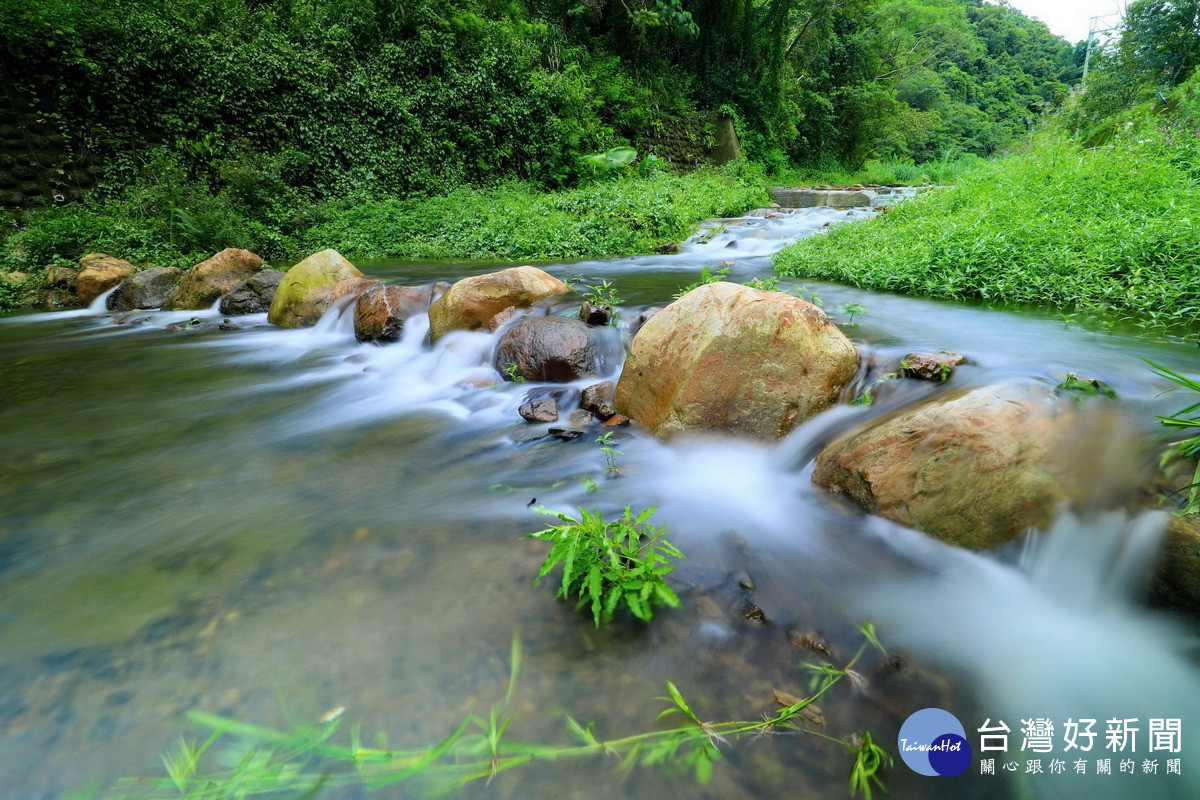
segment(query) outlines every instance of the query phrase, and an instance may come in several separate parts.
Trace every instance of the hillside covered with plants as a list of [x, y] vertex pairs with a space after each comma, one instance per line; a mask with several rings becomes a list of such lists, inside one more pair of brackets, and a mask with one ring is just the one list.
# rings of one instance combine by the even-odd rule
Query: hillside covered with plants
[[[297, 255], [370, 205], [401, 203], [414, 218], [432, 219], [428, 240], [391, 251], [425, 257], [597, 255], [652, 249], [678, 233], [679, 224], [759, 202], [763, 172], [856, 171], [872, 160], [909, 164], [995, 154], [1029, 131], [1080, 75], [1080, 53], [1012, 8], [976, 0], [725, 0], [454, 0], [350, 2], [346, 0], [186, 0], [166, 5], [117, 0], [0, 0], [7, 101], [13, 109], [32, 113], [64, 138], [70, 155], [102, 165], [101, 183], [80, 203], [67, 202], [20, 218], [4, 248], [0, 268], [28, 272], [102, 248], [142, 263], [194, 264], [193, 259], [227, 246], [247, 247], [274, 259]], [[618, 176], [634, 182], [667, 168], [694, 167], [713, 144], [713, 115], [732, 117], [749, 162], [723, 177], [703, 170], [671, 191], [698, 197], [683, 210], [628, 206], [644, 193], [634, 186], [583, 202], [571, 225], [598, 216], [638, 221], [631, 227], [653, 233], [612, 242], [584, 236], [562, 247], [483, 247], [439, 227], [443, 206], [421, 206], [422, 199], [455, 195], [464, 209], [493, 202], [525, 207], [537, 193], [585, 187]], [[636, 165], [616, 170], [595, 155], [626, 145], [641, 150]], [[673, 166], [653, 145], [672, 135], [689, 143]]]
[[1130, 4], [1119, 38], [1098, 49], [1083, 90], [1029, 143], [951, 186], [902, 205], [874, 224], [844, 227], [784, 250], [777, 263], [784, 274], [819, 277], [876, 289], [1002, 304], [1048, 306], [1110, 325], [1152, 330], [1192, 331], [1200, 320], [1200, 231], [1194, 226], [1200, 212], [1200, 77], [1194, 73], [1200, 48], [1200, 4], [1142, 0]]

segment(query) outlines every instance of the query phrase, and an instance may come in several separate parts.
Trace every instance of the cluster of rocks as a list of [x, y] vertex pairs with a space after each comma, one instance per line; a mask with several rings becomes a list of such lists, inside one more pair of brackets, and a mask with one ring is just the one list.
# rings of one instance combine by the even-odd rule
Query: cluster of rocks
[[[268, 312], [269, 323], [288, 328], [311, 326], [335, 304], [353, 304], [354, 331], [359, 341], [385, 343], [399, 339], [408, 320], [426, 313], [431, 343], [458, 331], [500, 331], [491, 363], [504, 381], [537, 383], [523, 397], [518, 414], [528, 422], [553, 425], [546, 433], [564, 439], [577, 438], [593, 425], [628, 425], [631, 419], [662, 438], [692, 431], [714, 431], [777, 440], [806, 420], [855, 395], [854, 386], [922, 380], [923, 398], [875, 416], [831, 441], [817, 456], [812, 481], [858, 508], [966, 548], [992, 548], [1033, 527], [1045, 527], [1063, 505], [1144, 507], [1153, 503], [1147, 492], [1116, 486], [1080, 467], [1103, 459], [1079, 452], [1079, 442], [1110, 440], [1082, 430], [1102, 418], [1103, 396], [1084, 405], [1046, 385], [1031, 382], [957, 390], [949, 379], [966, 360], [954, 352], [910, 353], [887, 373], [869, 364], [819, 307], [791, 295], [724, 282], [703, 284], [664, 308], [643, 312], [628, 343], [612, 324], [613, 309], [584, 303], [576, 316], [529, 315], [523, 311], [569, 292], [567, 284], [538, 268], [521, 266], [441, 284], [398, 287], [369, 278], [334, 250], [324, 250], [282, 272], [266, 269], [255, 254], [230, 248], [183, 273], [172, 266], [143, 270], [101, 253], [85, 256], [77, 273], [54, 267], [45, 277], [50, 291], [72, 291], [84, 304], [117, 286], [107, 301], [113, 310], [219, 308], [227, 315]], [[1200, 608], [1200, 524], [1173, 519], [1159, 572], [1159, 595], [1189, 608]], [[624, 357], [619, 380], [572, 386], [613, 373]]]
[[835, 185], [815, 185], [789, 187], [785, 186], [769, 187], [768, 191], [773, 203], [786, 208], [809, 208], [823, 206], [829, 206], [835, 208], [847, 208], [871, 206], [881, 199], [907, 187], [900, 185], [857, 184], [834, 186]]

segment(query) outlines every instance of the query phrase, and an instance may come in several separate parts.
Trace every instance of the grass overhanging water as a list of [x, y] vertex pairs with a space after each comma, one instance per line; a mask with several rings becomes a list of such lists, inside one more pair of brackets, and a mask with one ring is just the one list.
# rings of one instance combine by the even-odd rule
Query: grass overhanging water
[[[504, 697], [490, 707], [486, 715], [470, 713], [441, 742], [408, 750], [363, 746], [361, 729], [352, 726], [348, 744], [332, 743], [343, 722], [341, 709], [333, 710], [315, 726], [278, 730], [198, 711], [188, 712], [191, 722], [212, 732], [200, 742], [181, 737], [174, 748], [162, 755], [167, 778], [125, 778], [106, 793], [95, 789], [78, 792], [71, 800], [129, 800], [246, 798], [284, 794], [315, 798], [327, 789], [350, 785], [371, 791], [403, 783], [418, 783], [430, 794], [446, 794], [467, 783], [491, 780], [503, 772], [529, 764], [600, 756], [617, 757], [617, 771], [626, 776], [638, 767], [668, 767], [691, 773], [700, 784], [708, 783], [724, 749], [741, 739], [790, 733], [810, 736], [833, 743], [852, 758], [848, 783], [850, 794], [871, 800], [875, 789], [886, 790], [880, 775], [894, 760], [874, 742], [869, 731], [855, 731], [841, 738], [822, 732], [825, 721], [817, 702], [842, 681], [861, 688], [864, 678], [855, 668], [870, 648], [888, 656], [870, 622], [859, 628], [864, 639], [853, 656], [840, 668], [829, 662], [799, 665], [810, 675], [810, 694], [802, 698], [775, 691], [776, 710], [753, 720], [703, 721], [674, 682], [667, 681], [666, 707], [655, 719], [683, 718], [679, 725], [608, 739], [599, 737], [592, 722], [584, 726], [568, 715], [563, 719], [573, 745], [514, 742], [505, 735], [514, 718], [504, 713], [516, 689], [522, 657], [521, 639], [513, 637], [509, 681]], [[217, 745], [237, 740], [218, 758]]]

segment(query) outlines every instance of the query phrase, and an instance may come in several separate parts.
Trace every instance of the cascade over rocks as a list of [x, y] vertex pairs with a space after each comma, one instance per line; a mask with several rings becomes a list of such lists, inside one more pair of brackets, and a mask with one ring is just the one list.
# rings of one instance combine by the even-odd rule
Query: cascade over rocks
[[359, 296], [355, 304], [354, 327], [356, 338], [362, 342], [394, 342], [399, 340], [406, 320], [428, 310], [434, 285], [419, 286], [375, 285]]
[[[268, 322], [286, 328], [307, 327], [315, 324], [320, 317], [332, 304], [335, 299], [345, 296], [352, 288], [347, 285], [336, 291], [329, 287], [349, 279], [364, 279], [363, 273], [332, 248], [311, 255], [288, 270], [274, 296], [269, 311]], [[357, 284], [362, 292], [372, 284]]]
[[578, 319], [563, 317], [526, 317], [516, 321], [501, 335], [493, 354], [493, 366], [508, 380], [512, 380], [512, 364], [518, 377], [533, 381], [564, 383], [600, 374], [611, 359], [612, 351], [619, 347], [618, 336], [611, 328], [590, 326]]
[[717, 281], [696, 288], [648, 319], [636, 335], [615, 392], [615, 409], [663, 436], [691, 429], [732, 431], [764, 438], [780, 438], [798, 424], [835, 404], [857, 369], [857, 349], [830, 321], [819, 307], [790, 295]]
[[155, 267], [137, 273], [122, 283], [118, 287], [107, 299], [107, 309], [117, 311], [131, 311], [137, 309], [152, 309], [161, 307], [175, 289], [176, 284], [183, 272], [177, 267]]
[[178, 288], [162, 305], [163, 310], [196, 310], [208, 308], [223, 295], [233, 290], [262, 268], [263, 260], [251, 251], [234, 248], [228, 248], [192, 267], [184, 276]]
[[220, 298], [219, 312], [226, 315], [241, 315], [267, 312], [285, 273], [275, 269], [261, 269]]
[[85, 305], [89, 304], [103, 293], [116, 286], [136, 273], [136, 268], [128, 262], [102, 253], [90, 253], [80, 259], [81, 270], [76, 275], [75, 291], [81, 302]]
[[521, 266], [487, 274], [465, 278], [457, 282], [432, 304], [429, 310], [431, 340], [436, 340], [453, 330], [496, 330], [512, 316], [501, 316], [509, 310], [525, 308], [543, 299], [568, 292], [569, 288], [565, 283], [542, 270], [529, 266]]

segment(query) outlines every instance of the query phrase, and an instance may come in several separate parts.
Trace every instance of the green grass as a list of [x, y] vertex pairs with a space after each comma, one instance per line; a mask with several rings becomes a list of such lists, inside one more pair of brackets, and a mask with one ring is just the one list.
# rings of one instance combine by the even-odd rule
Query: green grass
[[661, 174], [598, 182], [582, 188], [549, 193], [516, 183], [493, 189], [463, 188], [443, 197], [411, 199], [346, 200], [327, 208], [328, 222], [314, 226], [302, 237], [309, 251], [332, 247], [352, 259], [387, 257], [414, 259], [518, 259], [539, 260], [613, 256], [648, 253], [665, 244], [684, 240], [702, 219], [735, 215], [769, 202], [760, 183], [726, 171], [704, 170], [686, 174]]
[[873, 289], [952, 299], [1055, 308], [1093, 318], [1109, 326], [1128, 324], [1146, 330], [1192, 330], [1200, 318], [1200, 185], [1164, 148], [1161, 138], [1133, 133], [1112, 144], [1088, 152], [1062, 136], [1044, 134], [1024, 152], [1000, 159], [963, 175], [953, 187], [930, 191], [894, 207], [879, 219], [835, 228], [785, 249], [777, 256], [776, 269], [784, 275], [830, 280]]

